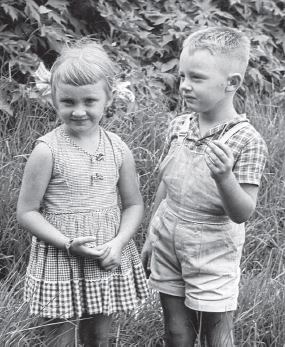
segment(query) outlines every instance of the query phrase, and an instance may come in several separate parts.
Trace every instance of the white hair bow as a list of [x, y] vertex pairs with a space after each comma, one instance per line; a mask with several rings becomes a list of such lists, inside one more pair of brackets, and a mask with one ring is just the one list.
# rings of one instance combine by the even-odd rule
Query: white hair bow
[[40, 92], [43, 96], [50, 96], [51, 92], [51, 88], [50, 81], [51, 75], [50, 71], [46, 69], [42, 61], [40, 64], [38, 68], [35, 72], [34, 74], [36, 86]]

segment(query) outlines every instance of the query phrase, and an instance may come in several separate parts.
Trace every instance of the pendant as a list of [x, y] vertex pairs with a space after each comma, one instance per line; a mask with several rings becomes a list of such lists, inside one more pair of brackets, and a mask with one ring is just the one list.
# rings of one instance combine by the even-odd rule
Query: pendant
[[95, 173], [97, 174], [91, 176], [91, 184], [93, 187], [93, 183], [96, 181], [99, 181], [104, 179], [103, 175], [99, 173]]

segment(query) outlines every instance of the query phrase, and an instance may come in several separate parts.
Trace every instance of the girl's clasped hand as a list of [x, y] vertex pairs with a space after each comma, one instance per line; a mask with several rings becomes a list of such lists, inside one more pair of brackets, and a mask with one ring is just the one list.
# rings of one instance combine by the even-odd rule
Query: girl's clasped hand
[[68, 251], [72, 254], [83, 257], [91, 259], [95, 259], [99, 260], [101, 267], [106, 271], [112, 271], [116, 269], [121, 263], [121, 254], [123, 249], [123, 245], [118, 242], [118, 240], [112, 240], [102, 245], [98, 246], [96, 244], [96, 238], [90, 237], [78, 237], [73, 240]]

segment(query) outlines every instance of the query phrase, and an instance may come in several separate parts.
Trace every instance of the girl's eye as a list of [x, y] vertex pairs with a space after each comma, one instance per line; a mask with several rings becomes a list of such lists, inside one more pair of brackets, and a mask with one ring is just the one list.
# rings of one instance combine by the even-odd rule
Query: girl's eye
[[86, 102], [86, 104], [91, 104], [96, 102], [96, 100], [94, 99], [88, 99], [84, 102]]

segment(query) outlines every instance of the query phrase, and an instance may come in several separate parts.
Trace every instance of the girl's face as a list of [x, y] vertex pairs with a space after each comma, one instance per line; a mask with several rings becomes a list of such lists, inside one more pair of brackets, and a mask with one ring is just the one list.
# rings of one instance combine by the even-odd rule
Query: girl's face
[[65, 125], [65, 129], [71, 133], [91, 133], [98, 129], [99, 122], [103, 115], [104, 111], [109, 99], [105, 90], [105, 80], [101, 80], [96, 83], [82, 86], [76, 86], [59, 83], [55, 99], [56, 101], [56, 106], [59, 116]]

